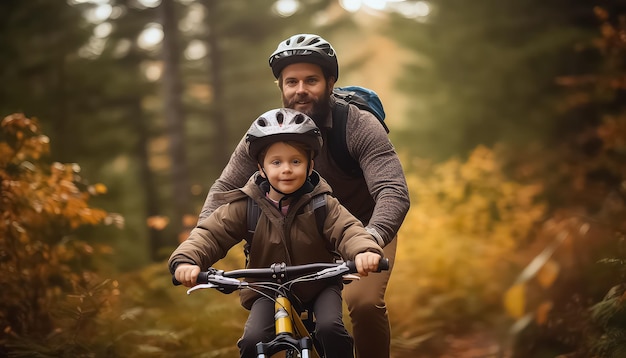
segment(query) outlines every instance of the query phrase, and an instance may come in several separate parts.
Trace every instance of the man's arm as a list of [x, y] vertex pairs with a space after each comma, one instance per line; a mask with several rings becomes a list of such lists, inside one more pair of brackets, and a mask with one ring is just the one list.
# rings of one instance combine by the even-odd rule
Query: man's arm
[[355, 111], [351, 108], [350, 117], [358, 114], [363, 118], [348, 121], [346, 130], [348, 147], [352, 156], [359, 161], [363, 174], [371, 195], [375, 202], [375, 208], [367, 226], [368, 231], [375, 237], [381, 246], [386, 245], [395, 237], [410, 207], [409, 193], [403, 169], [398, 156], [387, 134], [376, 118], [367, 111]]
[[231, 156], [226, 166], [223, 170], [220, 176], [211, 187], [199, 216], [198, 223], [207, 217], [221, 205], [225, 204], [214, 198], [215, 194], [243, 187], [252, 174], [258, 170], [256, 162], [248, 156], [244, 136], [238, 144]]

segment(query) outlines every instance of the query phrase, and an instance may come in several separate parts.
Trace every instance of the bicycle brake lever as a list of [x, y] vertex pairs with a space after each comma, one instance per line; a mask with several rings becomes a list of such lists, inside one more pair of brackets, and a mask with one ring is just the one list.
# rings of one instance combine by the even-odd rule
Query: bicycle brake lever
[[202, 289], [215, 288], [219, 287], [219, 286], [209, 283], [207, 284], [199, 284], [187, 290], [187, 294], [189, 295], [194, 291]]
[[342, 276], [342, 281], [343, 279], [344, 283], [348, 283], [352, 281], [356, 281], [360, 280], [361, 276], [353, 274], [346, 274]]
[[343, 274], [344, 273], [349, 272], [349, 268], [347, 267], [345, 263], [344, 264], [334, 267], [324, 269], [318, 272], [317, 271], [316, 277], [320, 279], [334, 277], [336, 277]]
[[229, 278], [221, 276], [209, 275], [208, 278], [209, 283], [205, 284], [199, 284], [193, 287], [186, 292], [189, 294], [196, 290], [201, 289], [212, 288], [216, 289], [221, 292], [227, 294], [231, 293], [238, 289], [239, 289], [248, 285], [248, 283], [234, 278]]

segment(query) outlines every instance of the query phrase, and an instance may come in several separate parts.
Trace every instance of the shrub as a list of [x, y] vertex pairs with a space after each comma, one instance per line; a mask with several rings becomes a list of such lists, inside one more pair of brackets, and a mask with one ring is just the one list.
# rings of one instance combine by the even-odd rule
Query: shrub
[[98, 312], [107, 309], [107, 305], [115, 295], [115, 282], [101, 279], [95, 272], [93, 255], [109, 252], [109, 247], [90, 244], [75, 234], [80, 227], [114, 222], [120, 219], [101, 210], [89, 207], [88, 200], [92, 195], [104, 193], [107, 189], [101, 184], [87, 185], [79, 174], [79, 165], [46, 162], [49, 151], [49, 139], [41, 133], [36, 120], [27, 118], [21, 113], [6, 116], [0, 125], [0, 273], [0, 352], [1, 356], [76, 356], [90, 355], [88, 339], [96, 328], [95, 320]]

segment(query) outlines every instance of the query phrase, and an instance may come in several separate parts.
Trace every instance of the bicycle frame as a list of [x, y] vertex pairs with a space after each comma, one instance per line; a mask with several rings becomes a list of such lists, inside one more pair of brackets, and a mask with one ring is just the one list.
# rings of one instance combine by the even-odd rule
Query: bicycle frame
[[258, 358], [272, 357], [276, 353], [295, 349], [300, 353], [300, 358], [320, 358], [321, 356], [315, 347], [311, 333], [306, 327], [299, 313], [292, 305], [290, 300], [285, 296], [279, 295], [275, 300], [275, 328], [276, 336], [272, 341], [264, 343], [262, 342], [257, 343], [257, 354]]
[[[257, 358], [279, 357], [296, 358], [295, 351], [299, 352], [301, 358], [324, 358], [315, 346], [312, 333], [308, 330], [302, 317], [289, 298], [289, 285], [294, 282], [311, 281], [334, 277], [348, 279], [358, 279], [358, 276], [350, 275], [357, 272], [354, 262], [347, 261], [333, 264], [322, 263], [288, 266], [284, 263], [274, 264], [269, 268], [241, 269], [227, 272], [222, 270], [210, 269], [206, 272], [200, 273], [197, 280], [199, 284], [189, 289], [188, 294], [201, 289], [212, 288], [227, 294], [236, 290], [262, 288], [270, 289], [276, 293], [272, 296], [263, 295], [274, 300], [275, 338], [269, 342], [260, 342], [256, 344]], [[379, 264], [379, 270], [387, 270], [389, 266], [388, 259], [383, 258]], [[242, 278], [257, 278], [269, 281], [248, 282], [240, 280]], [[284, 356], [277, 356], [278, 352], [286, 352]], [[307, 319], [314, 320], [310, 312]], [[174, 284], [180, 284], [174, 280]]]

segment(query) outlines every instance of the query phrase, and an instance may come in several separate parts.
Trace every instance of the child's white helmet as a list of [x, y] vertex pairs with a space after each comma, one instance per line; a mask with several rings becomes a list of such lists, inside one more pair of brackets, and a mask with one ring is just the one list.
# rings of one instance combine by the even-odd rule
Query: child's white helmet
[[246, 135], [246, 141], [248, 144], [248, 153], [253, 159], [257, 160], [260, 153], [270, 144], [281, 141], [293, 141], [300, 142], [310, 147], [313, 152], [313, 157], [318, 154], [321, 149], [323, 141], [321, 136], [321, 132], [312, 119], [307, 115], [295, 110], [286, 108], [278, 108], [266, 112], [261, 115], [253, 122]]

